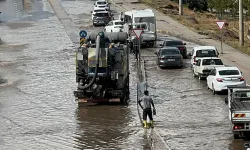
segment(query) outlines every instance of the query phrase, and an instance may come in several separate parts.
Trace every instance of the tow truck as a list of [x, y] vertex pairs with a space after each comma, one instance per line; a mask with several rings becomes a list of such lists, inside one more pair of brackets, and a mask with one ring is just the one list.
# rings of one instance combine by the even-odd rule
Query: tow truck
[[228, 104], [229, 110], [229, 118], [232, 124], [232, 130], [235, 139], [248, 136], [250, 132], [250, 86], [234, 87], [236, 86], [228, 86], [228, 96], [229, 97], [225, 98], [225, 103]]

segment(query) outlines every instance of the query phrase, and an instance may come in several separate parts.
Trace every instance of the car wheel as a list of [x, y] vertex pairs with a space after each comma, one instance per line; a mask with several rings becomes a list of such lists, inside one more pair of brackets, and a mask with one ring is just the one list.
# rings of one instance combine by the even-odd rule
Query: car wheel
[[200, 80], [202, 80], [202, 78], [201, 74], [198, 74], [199, 81]]
[[239, 134], [234, 134], [234, 139], [239, 139]]
[[113, 32], [112, 29], [111, 32]]
[[210, 90], [209, 86], [207, 84], [207, 90]]
[[214, 96], [216, 93], [215, 88], [214, 90], [214, 85], [212, 83], [212, 92]]
[[193, 77], [196, 77], [196, 75], [193, 70]]

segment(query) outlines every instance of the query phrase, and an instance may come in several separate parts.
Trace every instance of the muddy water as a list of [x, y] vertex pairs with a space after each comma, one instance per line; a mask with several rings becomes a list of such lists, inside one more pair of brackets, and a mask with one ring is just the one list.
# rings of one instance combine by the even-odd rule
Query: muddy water
[[[137, 114], [136, 105], [136, 76], [135, 63], [132, 55], [131, 58], [130, 69], [130, 102], [128, 106], [99, 106], [78, 108], [74, 100], [73, 92], [76, 88], [75, 79], [74, 52], [74, 48], [63, 27], [46, 1], [34, 1], [34, 4], [28, 16], [23, 18], [16, 23], [11, 22], [0, 26], [1, 38], [8, 43], [12, 43], [12, 46], [4, 47], [0, 47], [0, 55], [1, 61], [0, 70], [1, 74], [8, 82], [8, 84], [0, 87], [0, 145], [1, 149], [81, 149], [148, 149], [146, 141], [142, 139], [143, 134]], [[161, 70], [155, 67], [155, 62], [151, 56], [146, 64], [149, 84], [149, 90], [155, 101], [157, 109], [156, 124], [158, 130], [172, 149], [218, 149], [218, 150], [235, 148], [242, 149], [242, 140], [232, 140], [232, 135], [230, 129], [230, 124], [227, 117], [227, 107], [224, 105], [223, 96], [213, 96], [205, 87], [205, 82], [200, 82], [193, 78], [187, 61], [185, 68], [181, 69]], [[94, 28], [91, 26], [89, 10], [94, 1], [61, 1], [61, 3], [79, 27], [86, 28], [90, 32], [95, 30], [101, 30], [101, 28]], [[143, 55], [152, 55], [153, 49], [143, 50]], [[187, 43], [189, 50], [195, 44]], [[88, 6], [85, 10], [76, 8], [84, 8]]]
[[[244, 140], [234, 140], [231, 130], [231, 124], [228, 118], [228, 108], [224, 101], [225, 95], [222, 94], [214, 96], [211, 91], [208, 91], [206, 87], [206, 81], [200, 81], [192, 76], [192, 72], [190, 68], [190, 60], [185, 60], [184, 68], [180, 69], [173, 68], [159, 69], [156, 65], [156, 57], [144, 57], [146, 61], [146, 66], [149, 86], [148, 89], [155, 100], [158, 114], [155, 118], [158, 122], [156, 123], [157, 129], [170, 147], [175, 150], [181, 149], [184, 150], [198, 150], [202, 149], [211, 150], [229, 150], [239, 149], [244, 150], [243, 144], [250, 141]], [[154, 51], [153, 49], [147, 49], [143, 51], [142, 55], [147, 56], [152, 56]], [[194, 44], [187, 42], [188, 51], [190, 51]], [[161, 39], [167, 38], [165, 37]]]
[[[135, 102], [135, 92], [136, 85], [134, 84], [135, 76], [131, 78], [131, 102], [129, 106], [101, 106], [82, 108], [77, 108], [77, 104], [74, 101], [73, 91], [76, 89], [75, 78], [74, 48], [70, 40], [56, 16], [54, 16], [51, 8], [43, 1], [35, 1], [33, 9], [25, 19], [21, 19], [17, 22], [11, 22], [5, 23], [0, 27], [1, 33], [1, 37], [5, 42], [14, 45], [12, 46], [1, 47], [0, 55], [2, 64], [0, 68], [1, 74], [8, 82], [0, 87], [0, 145], [1, 149], [84, 149], [88, 148], [93, 149], [115, 149], [119, 148], [124, 149], [146, 149], [145, 142], [141, 139], [142, 133], [138, 123]], [[45, 19], [44, 14], [50, 14]], [[23, 24], [29, 22], [29, 24]], [[9, 65], [6, 65], [8, 61]]]

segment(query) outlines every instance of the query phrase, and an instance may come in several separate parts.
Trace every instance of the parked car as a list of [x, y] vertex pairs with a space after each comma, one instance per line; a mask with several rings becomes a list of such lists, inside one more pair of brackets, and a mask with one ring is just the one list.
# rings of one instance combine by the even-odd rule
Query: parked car
[[110, 6], [108, 2], [105, 0], [99, 0], [97, 1], [96, 1], [94, 5], [94, 9], [99, 8], [104, 8], [108, 10], [110, 10]]
[[97, 12], [100, 12], [107, 11], [111, 17], [111, 14], [109, 10], [104, 8], [95, 7], [93, 11], [91, 11], [92, 15], [92, 21], [94, 17]]
[[221, 59], [217, 57], [203, 57], [205, 58], [200, 58], [197, 62], [195, 66], [194, 64], [193, 71], [193, 75], [194, 77], [198, 76], [200, 81], [201, 79], [202, 81], [202, 79], [207, 77], [212, 70], [217, 67], [224, 67], [224, 65]]
[[187, 44], [182, 42], [184, 41], [178, 40], [166, 40], [162, 43], [164, 44], [160, 44], [161, 47], [177, 47], [180, 51], [184, 59], [185, 58], [186, 60], [187, 56], [187, 50], [185, 45]]
[[220, 67], [213, 69], [207, 78], [207, 87], [213, 91], [213, 95], [214, 94], [217, 92], [224, 91], [222, 90], [227, 90], [227, 86], [246, 86], [246, 82], [240, 70], [236, 67]]
[[110, 22], [112, 20], [110, 14], [106, 11], [102, 11], [100, 12], [96, 12], [96, 13], [93, 18], [93, 25], [95, 26], [100, 25], [104, 25], [104, 26]]
[[165, 67], [172, 66], [179, 67], [183, 67], [183, 56], [181, 54], [179, 49], [175, 47], [164, 47], [160, 49], [156, 52], [155, 53], [157, 56], [157, 58], [156, 62], [158, 66], [162, 68]]
[[124, 22], [120, 20], [112, 20], [114, 21], [110, 21], [106, 26], [104, 30], [107, 32], [122, 32]]
[[218, 57], [219, 54], [217, 50], [214, 46], [196, 46], [198, 47], [194, 47], [191, 53], [188, 54], [191, 56], [191, 67], [193, 67], [200, 58], [209, 57]]

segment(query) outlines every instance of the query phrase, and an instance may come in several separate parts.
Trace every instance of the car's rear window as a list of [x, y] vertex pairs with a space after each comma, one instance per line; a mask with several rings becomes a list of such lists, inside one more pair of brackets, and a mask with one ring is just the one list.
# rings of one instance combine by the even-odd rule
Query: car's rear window
[[223, 65], [222, 61], [219, 59], [204, 59], [202, 63], [202, 65]]
[[97, 2], [98, 5], [103, 5], [107, 4], [105, 1], [103, 2]]
[[246, 91], [238, 91], [234, 93], [234, 96], [235, 100], [244, 101], [250, 101], [250, 92]]
[[108, 17], [110, 15], [107, 13], [96, 13], [95, 16], [98, 17]]
[[115, 25], [123, 25], [125, 23], [123, 22], [115, 22]]
[[169, 55], [176, 54], [180, 54], [179, 50], [173, 49], [162, 49], [161, 51], [161, 55]]
[[209, 50], [200, 50], [196, 51], [196, 57], [216, 57], [217, 55], [215, 50], [211, 50], [207, 49]]
[[240, 75], [239, 71], [237, 70], [222, 70], [217, 72], [219, 72], [219, 75], [223, 76], [224, 75]]
[[164, 46], [168, 46], [179, 45], [183, 45], [183, 42], [181, 41], [166, 41], [164, 45]]

